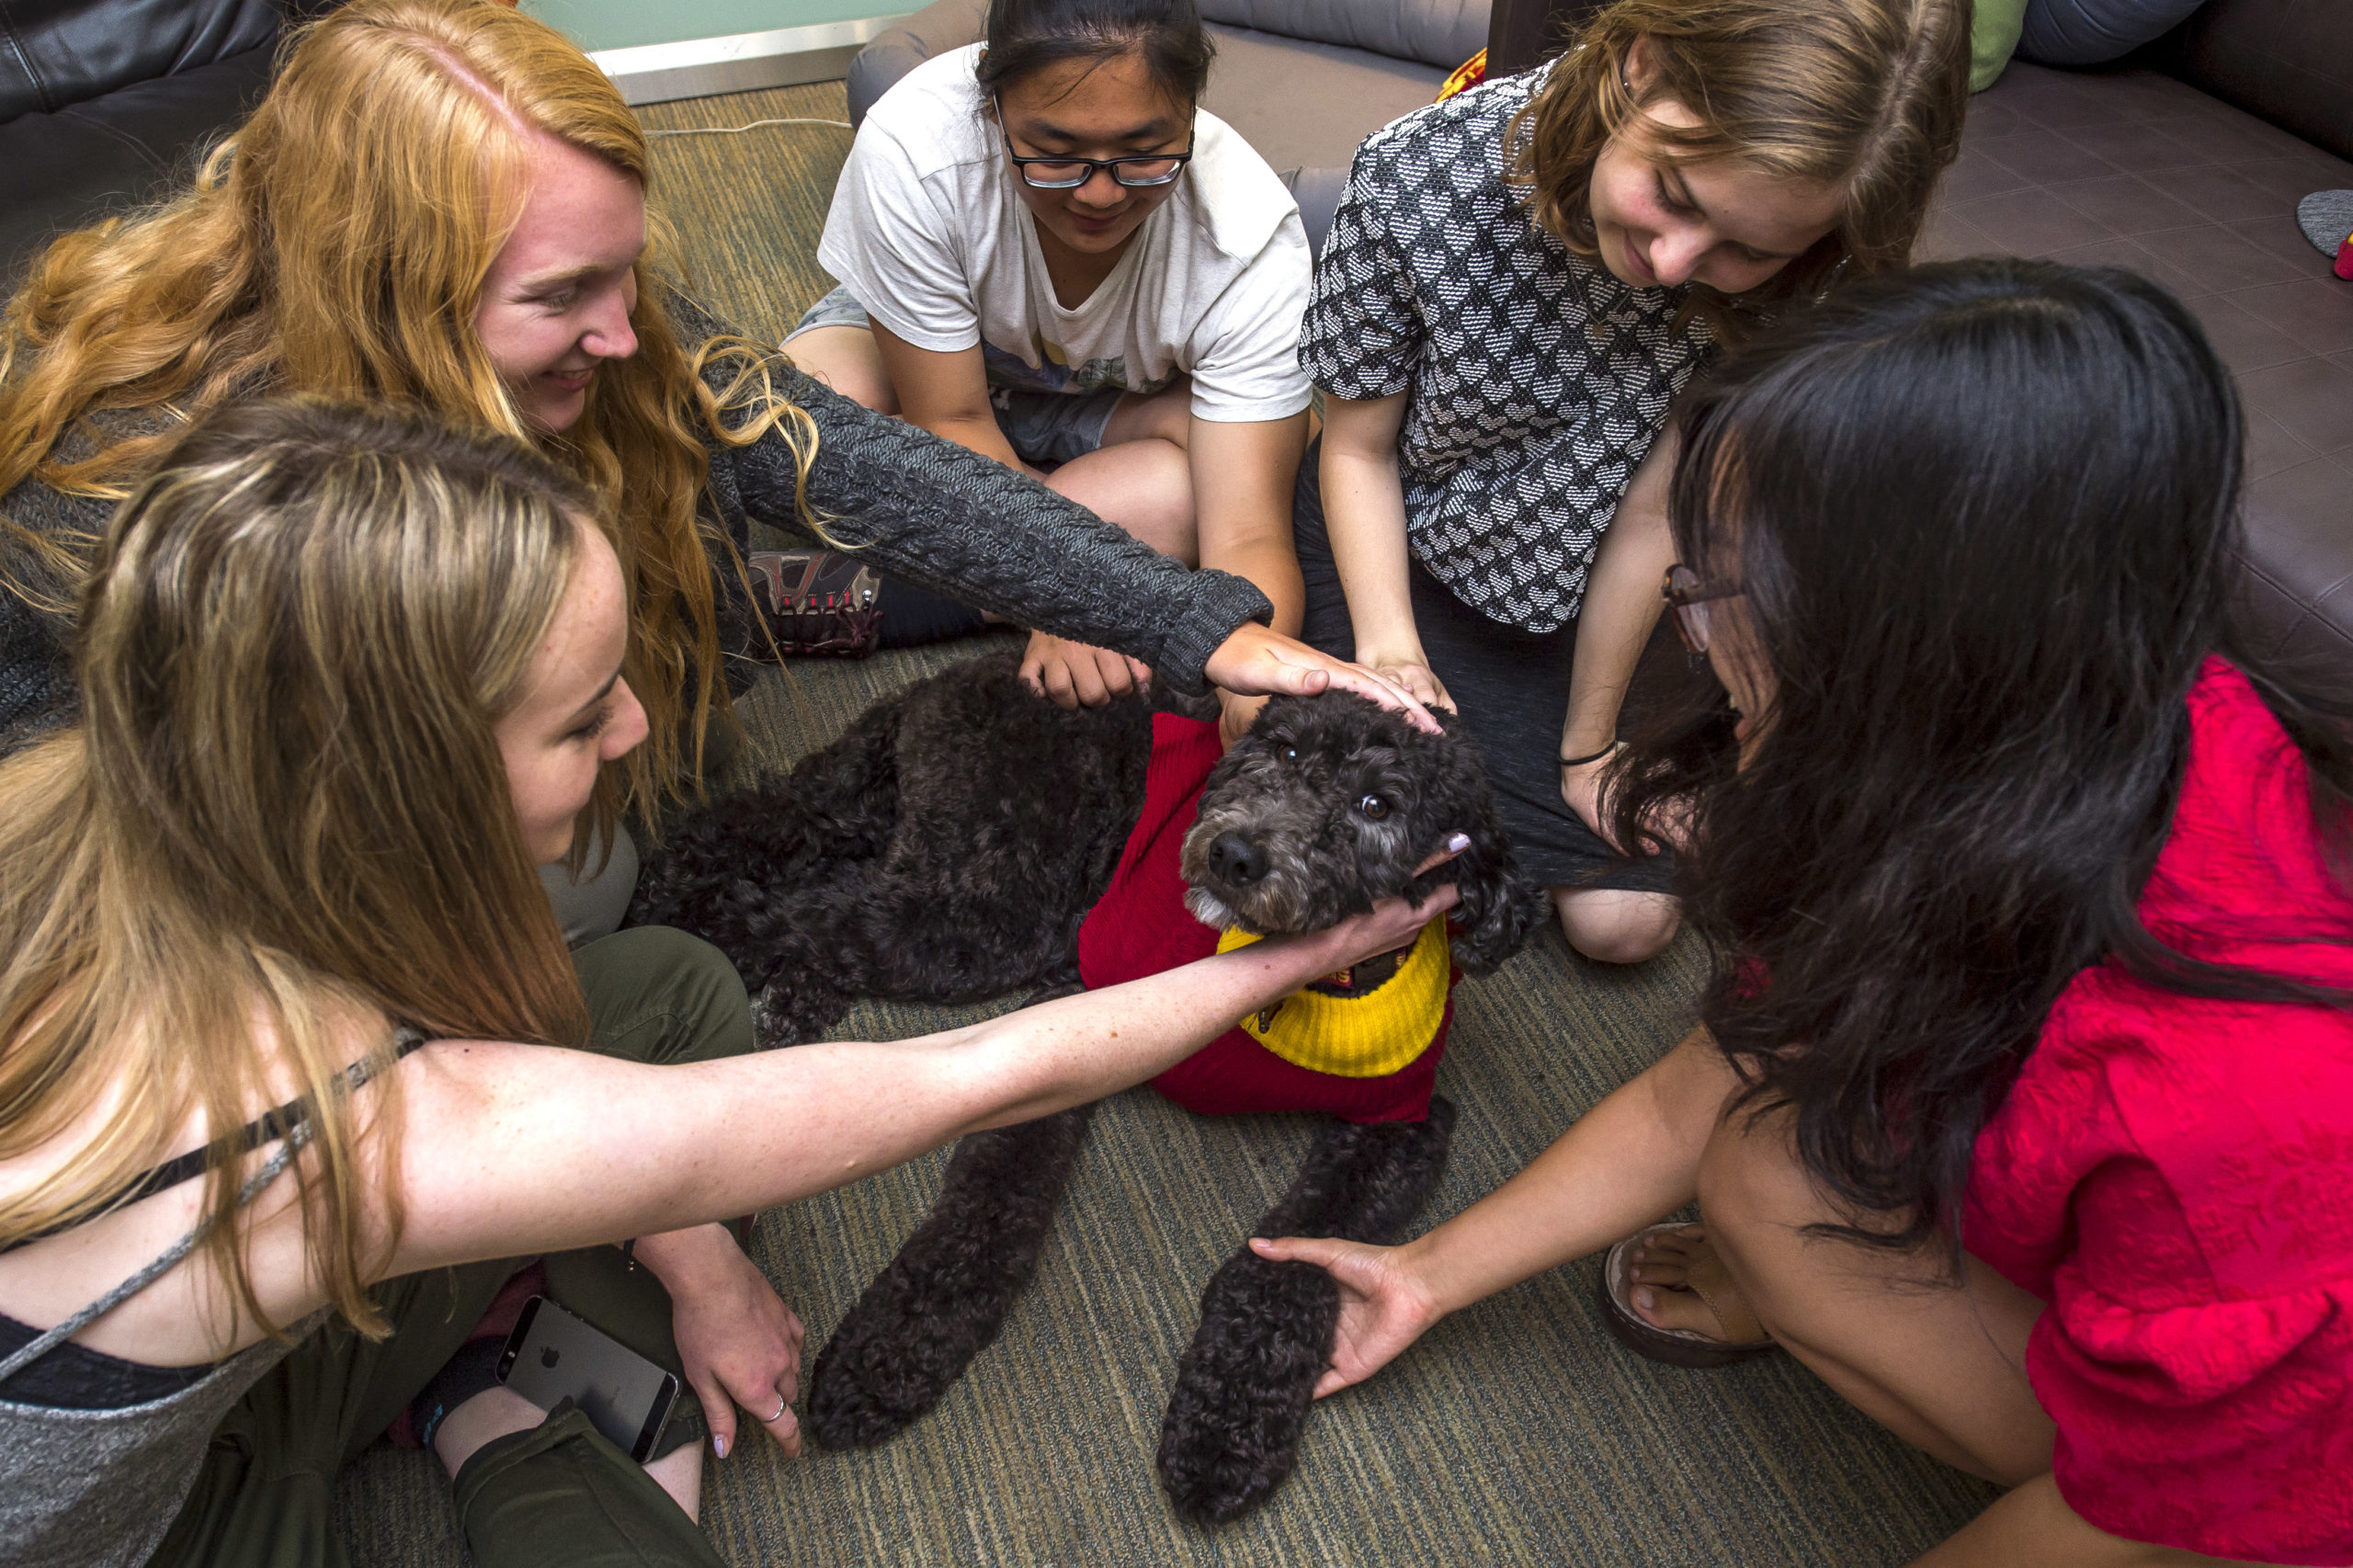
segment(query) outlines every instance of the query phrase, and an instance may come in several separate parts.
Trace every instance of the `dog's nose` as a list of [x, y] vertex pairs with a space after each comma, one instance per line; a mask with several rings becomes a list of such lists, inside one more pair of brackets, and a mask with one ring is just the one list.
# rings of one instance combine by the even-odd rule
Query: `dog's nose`
[[1263, 878], [1267, 869], [1267, 858], [1264, 848], [1233, 832], [1220, 834], [1210, 846], [1208, 859], [1211, 872], [1231, 885], [1246, 885]]

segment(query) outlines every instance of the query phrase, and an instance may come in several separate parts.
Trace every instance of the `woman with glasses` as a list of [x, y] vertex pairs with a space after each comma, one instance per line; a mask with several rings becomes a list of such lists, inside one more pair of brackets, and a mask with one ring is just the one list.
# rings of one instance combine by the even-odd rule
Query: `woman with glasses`
[[1931, 1455], [2003, 1487], [1999, 1501], [1918, 1562], [1935, 1567], [2353, 1562], [2353, 710], [2306, 692], [2233, 626], [2244, 583], [2241, 419], [2230, 378], [2182, 304], [2131, 272], [1974, 260], [1868, 281], [1730, 358], [1678, 414], [1666, 598], [1686, 640], [1714, 674], [1618, 765], [1615, 829], [1639, 837], [1663, 809], [1688, 824], [1691, 916], [1720, 958], [1694, 1032], [1489, 1197], [1401, 1248], [1307, 1239], [1256, 1244], [1266, 1256], [1324, 1265], [1342, 1285], [1337, 1350], [1319, 1393], [1369, 1378], [1445, 1313], [1597, 1252], [1600, 1316], [1635, 1352], [1693, 1369], [1787, 1352], [1862, 1412]]
[[[1196, 107], [1212, 52], [1192, 0], [992, 0], [983, 43], [928, 61], [894, 85], [867, 116], [836, 190], [818, 258], [842, 285], [810, 311], [786, 343], [797, 365], [847, 395], [1037, 477], [1167, 555], [1246, 577], [1271, 599], [1277, 631], [1297, 631], [1302, 594], [1290, 538], [1290, 488], [1305, 437], [1310, 386], [1294, 356], [1312, 260], [1294, 201], [1265, 162], [1224, 123]], [[1039, 632], [1032, 636], [1024, 675], [1051, 692], [1094, 700], [1131, 685], [1131, 662], [1116, 653]]]

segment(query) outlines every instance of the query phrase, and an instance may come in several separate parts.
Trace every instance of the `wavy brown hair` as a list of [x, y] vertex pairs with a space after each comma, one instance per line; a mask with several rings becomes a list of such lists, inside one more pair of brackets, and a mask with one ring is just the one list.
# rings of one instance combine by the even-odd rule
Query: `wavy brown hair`
[[[1905, 266], [1939, 174], [1957, 156], [1968, 94], [1971, 9], [1966, 0], [1618, 0], [1586, 24], [1506, 134], [1512, 177], [1527, 188], [1533, 219], [1579, 256], [1598, 256], [1588, 205], [1593, 167], [1606, 142], [1637, 122], [1673, 162], [1737, 161], [1777, 176], [1836, 187], [1845, 193], [1841, 219], [1833, 232], [1730, 309], [1702, 290], [1703, 306], [1720, 327], [1783, 301], [1818, 297], [1836, 277], [1859, 279]], [[1644, 105], [1666, 98], [1699, 119], [1693, 128], [1673, 128], [1643, 115]], [[1627, 85], [1637, 47], [1649, 74], [1639, 95]]]
[[[648, 184], [649, 147], [636, 119], [604, 74], [551, 28], [489, 0], [356, 0], [292, 36], [272, 90], [244, 126], [206, 158], [191, 189], [153, 210], [62, 236], [38, 261], [0, 326], [0, 494], [29, 476], [73, 494], [118, 499], [172, 434], [111, 438], [103, 411], [197, 412], [232, 397], [293, 392], [414, 405], [444, 419], [535, 441], [590, 487], [616, 520], [635, 607], [627, 676], [649, 712], [651, 738], [626, 764], [641, 807], [692, 789], [710, 714], [728, 711], [710, 560], [714, 551], [740, 573], [725, 537], [698, 516], [709, 480], [704, 432], [743, 446], [780, 426], [795, 445], [803, 479], [817, 447], [813, 425], [775, 390], [770, 351], [724, 337], [688, 354], [665, 312], [667, 228], [650, 215], [648, 253], [638, 265], [637, 354], [599, 369], [578, 424], [559, 438], [526, 427], [473, 327], [487, 272], [521, 211], [529, 138], [547, 134]], [[95, 540], [52, 538], [0, 518], [0, 533], [29, 564], [6, 587], [61, 610]], [[729, 368], [716, 394], [700, 374], [713, 359]]]
[[233, 1131], [290, 1086], [305, 1102], [313, 1137], [297, 1170], [315, 1278], [355, 1324], [381, 1327], [365, 1290], [400, 1229], [390, 1157], [364, 1158], [363, 1142], [398, 1137], [397, 1076], [385, 1074], [361, 1124], [346, 1071], [388, 1065], [395, 1021], [439, 1037], [583, 1044], [589, 1026], [577, 978], [517, 825], [493, 725], [516, 702], [595, 527], [598, 501], [581, 483], [513, 440], [450, 432], [398, 411], [308, 401], [232, 400], [188, 426], [120, 508], [86, 579], [75, 637], [80, 722], [0, 763], [0, 1162], [68, 1136], [84, 1141], [53, 1175], [0, 1203], [0, 1246], [106, 1210], [200, 1117], [210, 1135], [205, 1246], [239, 1306], [265, 1324], [234, 1223], [246, 1151]]

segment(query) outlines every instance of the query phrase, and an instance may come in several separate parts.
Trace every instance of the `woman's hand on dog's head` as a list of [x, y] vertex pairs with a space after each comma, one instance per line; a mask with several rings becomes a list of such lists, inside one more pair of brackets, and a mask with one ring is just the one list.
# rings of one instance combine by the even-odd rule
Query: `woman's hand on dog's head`
[[1203, 672], [1211, 683], [1237, 695], [1313, 695], [1334, 687], [1353, 691], [1386, 709], [1404, 713], [1416, 727], [1436, 734], [1443, 727], [1408, 690], [1367, 667], [1331, 657], [1304, 643], [1253, 621], [1237, 630], [1211, 653]]

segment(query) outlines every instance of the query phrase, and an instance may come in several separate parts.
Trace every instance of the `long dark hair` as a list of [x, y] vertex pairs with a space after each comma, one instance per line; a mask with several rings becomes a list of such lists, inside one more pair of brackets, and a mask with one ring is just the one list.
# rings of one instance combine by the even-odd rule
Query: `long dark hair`
[[1178, 103], [1194, 103], [1205, 86], [1214, 49], [1204, 31], [1195, 0], [990, 0], [984, 28], [985, 49], [974, 73], [985, 99], [1035, 73], [1064, 60], [1086, 60], [1099, 63], [1132, 52], [1142, 59], [1154, 84]]
[[2325, 837], [2341, 857], [2353, 767], [2342, 718], [2235, 649], [2230, 623], [2240, 581], [2241, 418], [2228, 375], [2181, 304], [2127, 272], [1989, 259], [1930, 267], [1854, 286], [1736, 353], [1677, 413], [1684, 448], [1668, 504], [1679, 557], [1703, 575], [1737, 583], [1741, 654], [1771, 676], [1773, 695], [1736, 772], [1722, 692], [1691, 703], [1631, 748], [1614, 788], [1621, 834], [1672, 798], [1691, 802], [1689, 915], [1722, 957], [1702, 1017], [1748, 1085], [1747, 1106], [1791, 1109], [1799, 1157], [1856, 1224], [1824, 1228], [1861, 1240], [1914, 1246], [1941, 1233], [1958, 1257], [1960, 1206], [1974, 1145], [2070, 978], [2105, 958], [2182, 994], [2347, 1004], [2347, 994], [2192, 960], [2160, 944], [2139, 922], [2134, 904], [2169, 828], [2188, 747], [2187, 694], [2209, 653], [2223, 652], [2248, 673], [2305, 752]]

